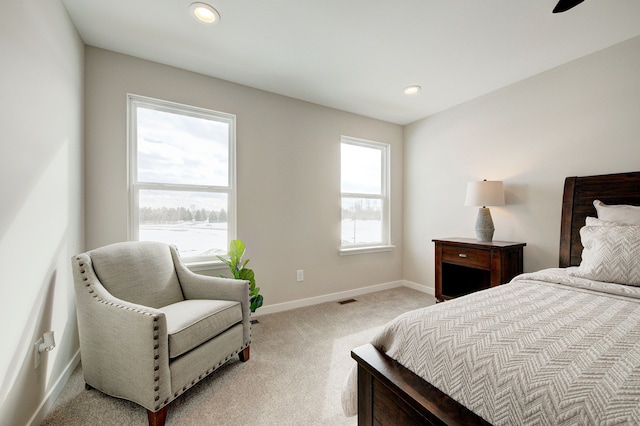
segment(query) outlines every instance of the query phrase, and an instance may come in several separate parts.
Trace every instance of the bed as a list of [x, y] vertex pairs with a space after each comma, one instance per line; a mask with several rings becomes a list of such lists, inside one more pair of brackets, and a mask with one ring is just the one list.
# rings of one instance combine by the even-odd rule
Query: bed
[[640, 223], [625, 221], [640, 211], [640, 201], [640, 172], [605, 175], [566, 178], [562, 204], [559, 267], [521, 275], [510, 283], [402, 315], [388, 324], [369, 344], [353, 349], [352, 356], [357, 362], [343, 391], [343, 409], [348, 416], [357, 412], [359, 425], [492, 424], [640, 424], [640, 263]]

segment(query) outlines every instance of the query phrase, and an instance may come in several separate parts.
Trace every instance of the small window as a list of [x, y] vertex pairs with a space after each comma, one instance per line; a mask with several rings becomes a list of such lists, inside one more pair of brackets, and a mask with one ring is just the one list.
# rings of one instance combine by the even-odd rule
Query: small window
[[184, 260], [190, 263], [216, 261], [216, 255], [226, 254], [229, 241], [235, 238], [236, 223], [235, 200], [235, 115], [132, 95], [128, 96], [130, 164], [129, 176], [130, 188], [130, 240], [160, 241], [176, 245]]
[[343, 136], [341, 140], [341, 204], [342, 208], [341, 233], [341, 250], [362, 249], [388, 246], [390, 242], [389, 197], [389, 145], [370, 141]]

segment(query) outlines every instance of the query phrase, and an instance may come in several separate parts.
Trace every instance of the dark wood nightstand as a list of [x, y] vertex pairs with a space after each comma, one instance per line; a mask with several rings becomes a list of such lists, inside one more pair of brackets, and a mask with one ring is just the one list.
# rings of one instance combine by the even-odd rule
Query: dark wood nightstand
[[445, 239], [434, 239], [435, 245], [435, 291], [436, 301], [439, 302], [509, 282], [515, 276], [523, 272], [523, 248], [526, 243], [496, 241], [490, 242], [480, 242], [474, 239], [458, 238], [449, 238]]

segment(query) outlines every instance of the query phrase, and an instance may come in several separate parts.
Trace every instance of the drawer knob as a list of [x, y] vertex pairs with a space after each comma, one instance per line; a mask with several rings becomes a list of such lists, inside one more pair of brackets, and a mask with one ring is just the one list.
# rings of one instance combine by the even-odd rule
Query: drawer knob
[[463, 258], [467, 258], [467, 254], [464, 254], [462, 253], [458, 255], [459, 257]]

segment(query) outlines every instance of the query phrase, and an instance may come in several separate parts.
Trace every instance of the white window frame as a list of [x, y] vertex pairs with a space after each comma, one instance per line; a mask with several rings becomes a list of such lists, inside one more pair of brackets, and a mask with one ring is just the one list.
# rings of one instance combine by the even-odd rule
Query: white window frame
[[[139, 200], [138, 195], [140, 190], [161, 190], [223, 193], [227, 195], [228, 204], [227, 219], [227, 242], [236, 239], [237, 226], [236, 193], [236, 115], [188, 105], [128, 93], [127, 98], [127, 130], [128, 160], [128, 185], [129, 197], [128, 220], [128, 239], [136, 242], [139, 238]], [[138, 182], [137, 157], [137, 106], [142, 106], [160, 111], [217, 121], [225, 123], [229, 126], [228, 157], [228, 186], [221, 186]], [[225, 266], [222, 262], [214, 257], [185, 257], [185, 262], [193, 270], [205, 270], [212, 266]]]
[[[382, 204], [382, 242], [373, 244], [363, 244], [344, 246], [340, 242], [340, 254], [345, 255], [385, 251], [390, 251], [395, 247], [391, 242], [391, 217], [390, 208], [391, 202], [390, 179], [390, 165], [391, 149], [390, 144], [352, 137], [343, 135], [341, 138], [341, 146], [347, 144], [380, 150], [381, 154], [381, 194], [352, 193], [341, 192], [341, 200], [340, 204], [342, 209], [342, 197], [363, 198], [381, 200]], [[340, 230], [342, 234], [342, 214]], [[340, 163], [342, 168], [342, 157]]]

